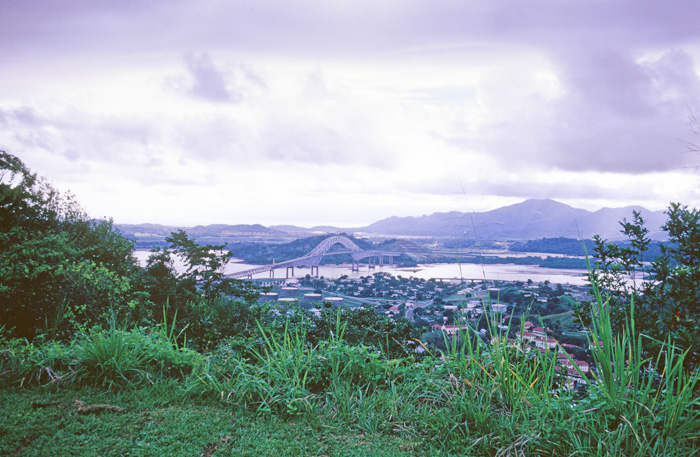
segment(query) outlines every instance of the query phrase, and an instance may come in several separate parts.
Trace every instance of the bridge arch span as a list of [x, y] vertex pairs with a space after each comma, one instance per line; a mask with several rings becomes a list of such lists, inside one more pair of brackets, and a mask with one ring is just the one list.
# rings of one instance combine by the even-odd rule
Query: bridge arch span
[[325, 239], [311, 251], [305, 257], [318, 256], [322, 256], [326, 254], [330, 248], [337, 244], [341, 244], [350, 251], [355, 252], [363, 250], [358, 246], [353, 241], [346, 237], [342, 236], [332, 236]]
[[401, 255], [401, 253], [380, 251], [368, 251], [364, 250], [347, 237], [343, 236], [330, 236], [319, 243], [314, 249], [304, 256], [270, 265], [260, 266], [255, 268], [225, 275], [230, 278], [252, 278], [253, 274], [257, 274], [270, 271], [270, 277], [274, 277], [274, 269], [286, 268], [288, 277], [290, 268], [292, 271], [292, 276], [294, 267], [311, 267], [312, 275], [316, 272], [316, 276], [318, 276], [318, 270], [321, 260], [328, 252], [330, 248], [337, 244], [343, 245], [348, 251], [337, 252], [333, 252], [328, 255], [339, 254], [350, 254], [352, 257], [352, 271], [359, 271], [359, 260], [368, 257], [373, 258], [372, 262], [369, 263], [369, 268], [373, 268], [376, 264], [375, 258], [379, 257], [380, 261], [379, 265], [383, 265], [383, 256], [390, 257], [390, 263], [393, 263], [393, 257]]

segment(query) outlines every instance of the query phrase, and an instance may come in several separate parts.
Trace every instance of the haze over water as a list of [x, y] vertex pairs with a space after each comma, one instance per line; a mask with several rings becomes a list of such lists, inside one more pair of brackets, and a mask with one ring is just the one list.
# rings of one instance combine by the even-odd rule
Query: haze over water
[[[436, 264], [421, 264], [416, 267], [399, 267], [386, 265], [375, 269], [369, 269], [366, 264], [362, 264], [359, 272], [351, 270], [350, 264], [332, 265], [320, 265], [318, 274], [327, 278], [336, 279], [343, 275], [353, 278], [371, 275], [378, 272], [386, 272], [396, 276], [410, 277], [428, 279], [432, 278], [478, 280], [525, 281], [529, 279], [535, 282], [543, 282], [547, 280], [551, 283], [582, 285], [586, 283], [586, 271], [575, 269], [555, 269], [529, 265], [501, 264], [482, 265], [476, 264], [440, 263]], [[229, 264], [226, 269], [226, 273], [233, 273], [250, 269], [260, 266], [237, 261]], [[135, 251], [135, 256], [143, 266], [150, 253], [149, 251]], [[294, 270], [294, 278], [303, 277], [310, 273], [310, 268], [296, 268]], [[284, 268], [275, 271], [275, 278], [286, 278], [286, 272]], [[252, 276], [257, 279], [269, 278], [269, 271]], [[175, 269], [182, 269], [182, 263], [175, 260]]]

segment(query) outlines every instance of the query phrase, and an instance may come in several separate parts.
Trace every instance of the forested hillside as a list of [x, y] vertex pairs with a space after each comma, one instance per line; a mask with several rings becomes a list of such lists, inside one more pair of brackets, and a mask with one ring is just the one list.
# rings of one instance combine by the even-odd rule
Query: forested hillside
[[[664, 250], [665, 257], [646, 263], [648, 236], [639, 214], [623, 227], [631, 247], [625, 248], [595, 238], [592, 293], [596, 299], [576, 311], [587, 336], [592, 366], [585, 374], [561, 346], [535, 349], [507, 336], [523, 333], [528, 309], [504, 326], [488, 297], [483, 317], [444, 329], [439, 342], [424, 341], [407, 316], [378, 314], [373, 306], [347, 307], [320, 302], [314, 313], [297, 304], [259, 302], [259, 290], [249, 283], [225, 278], [222, 270], [233, 254], [222, 245], [199, 244], [181, 229], [164, 237], [168, 249], [155, 249], [142, 269], [133, 258], [134, 243], [117, 232], [109, 220], [92, 220], [70, 196], [63, 195], [30, 171], [19, 158], [0, 151], [0, 403], [0, 455], [274, 455], [284, 452], [351, 455], [612, 455], [681, 457], [697, 454], [700, 423], [700, 387], [697, 296], [700, 289], [700, 211], [672, 203], [665, 228], [674, 244]], [[285, 245], [286, 255], [302, 256], [318, 244], [318, 237]], [[175, 255], [184, 266], [182, 272], [173, 269]], [[405, 243], [391, 241], [386, 247], [398, 248]], [[374, 247], [358, 238], [360, 247]], [[570, 383], [572, 373], [582, 384]], [[260, 257], [278, 254], [262, 250]]]

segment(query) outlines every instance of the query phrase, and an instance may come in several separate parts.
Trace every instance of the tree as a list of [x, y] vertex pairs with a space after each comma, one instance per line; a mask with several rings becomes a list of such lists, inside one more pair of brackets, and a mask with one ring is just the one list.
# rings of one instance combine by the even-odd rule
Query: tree
[[[661, 255], [647, 265], [645, 257], [649, 246], [648, 230], [644, 225], [644, 220], [638, 212], [634, 212], [632, 221], [623, 220], [620, 224], [622, 228], [621, 232], [628, 237], [628, 246], [614, 245], [595, 236], [595, 261], [590, 277], [600, 288], [613, 324], [619, 330], [631, 316], [630, 304], [633, 300], [636, 325], [650, 338], [645, 339], [648, 351], [654, 352], [658, 349], [653, 342], [670, 339], [679, 347], [690, 351], [687, 361], [696, 366], [700, 361], [700, 332], [698, 303], [700, 299], [700, 211], [677, 203], [671, 203], [666, 212], [668, 219], [662, 228], [669, 236], [669, 243], [661, 246]], [[587, 314], [587, 306], [583, 304], [577, 308], [577, 313], [581, 318]]]
[[[216, 343], [224, 338], [235, 336], [242, 332], [249, 336], [251, 328], [256, 328], [255, 319], [266, 318], [268, 305], [262, 306], [257, 304], [259, 289], [250, 283], [225, 277], [225, 268], [233, 255], [224, 245], [200, 245], [183, 230], [178, 230], [165, 238], [169, 245], [167, 249], [156, 248], [151, 253], [144, 271], [144, 288], [148, 296], [152, 311], [151, 320], [157, 320], [165, 312], [170, 322], [176, 321], [177, 331], [187, 329], [187, 334], [191, 343], [198, 347], [202, 347]], [[178, 257], [184, 266], [183, 271], [177, 271], [174, 266], [173, 256]]]
[[15, 336], [32, 337], [45, 331], [57, 336], [68, 336], [74, 331], [89, 325], [104, 323], [109, 315], [129, 313], [137, 304], [139, 299], [137, 289], [131, 285], [138, 269], [133, 256], [133, 243], [116, 232], [110, 220], [93, 220], [86, 215], [71, 195], [62, 195], [44, 180], [39, 178], [18, 158], [0, 150], [0, 249], [3, 254], [0, 260], [0, 296], [4, 297], [0, 311], [0, 319]]
[[190, 238], [185, 231], [179, 230], [176, 232], [172, 232], [170, 236], [165, 238], [166, 242], [170, 243], [170, 249], [185, 263], [186, 271], [180, 275], [182, 279], [193, 281], [197, 288], [203, 292], [205, 298], [209, 299], [225, 292], [226, 286], [232, 283], [224, 280], [224, 269], [233, 256], [232, 252], [225, 250], [225, 245], [200, 245]]

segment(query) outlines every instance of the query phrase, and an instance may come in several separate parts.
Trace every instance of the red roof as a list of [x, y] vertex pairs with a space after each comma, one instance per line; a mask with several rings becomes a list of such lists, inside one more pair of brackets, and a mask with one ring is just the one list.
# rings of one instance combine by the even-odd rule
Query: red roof
[[[582, 367], [588, 367], [589, 365], [587, 362], [578, 360], [573, 360], [573, 361], [577, 366]], [[562, 360], [562, 364], [566, 366], [570, 366], [572, 365], [571, 361], [567, 360], [563, 361]]]
[[557, 343], [557, 340], [552, 338], [546, 337], [538, 337], [537, 336], [536, 341], [542, 342], [545, 341], [548, 343]]

